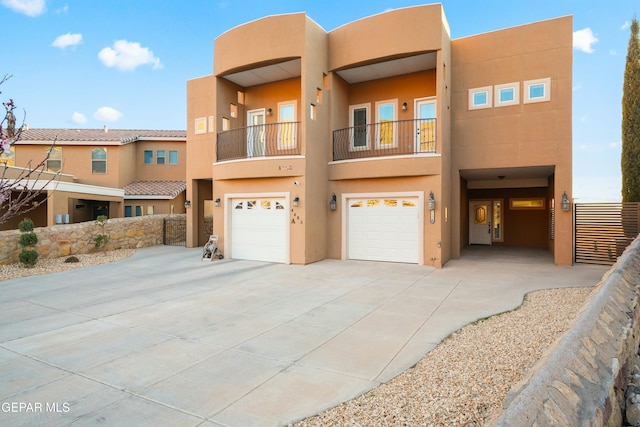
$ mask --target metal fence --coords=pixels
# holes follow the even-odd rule
[[[216,153],[218,161],[261,157],[295,155],[300,155],[300,129],[299,122],[282,122],[278,123],[257,125],[239,128],[221,132],[217,136]]]
[[[183,216],[179,217],[168,217],[163,220],[163,244],[173,246],[186,246],[186,218]]]
[[[436,119],[417,119],[414,120],[391,121],[351,127],[333,131],[333,161],[361,158],[436,152]]]
[[[640,203],[577,203],[575,207],[574,217],[575,221],[575,263],[583,263],[613,265],[625,249],[638,235],[640,218]]]

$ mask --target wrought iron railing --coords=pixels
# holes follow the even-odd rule
[[[300,122],[282,122],[270,124],[256,125],[224,131],[218,134],[216,147],[217,161],[262,157],[296,155],[300,155]]]
[[[335,130],[333,134],[333,161],[360,158],[436,152],[436,119],[416,119],[414,120],[390,121]]]

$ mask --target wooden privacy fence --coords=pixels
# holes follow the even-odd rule
[[[640,217],[640,203],[576,203],[574,212],[575,226],[575,263],[583,263],[613,265],[628,245],[638,236]]]

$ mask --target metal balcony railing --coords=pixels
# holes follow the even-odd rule
[[[257,125],[234,129],[218,133],[216,149],[217,161],[276,156],[300,155],[300,122],[281,122],[279,123]]]
[[[335,130],[333,134],[333,161],[361,158],[423,153],[436,153],[436,119],[416,119],[415,120],[389,121]]]

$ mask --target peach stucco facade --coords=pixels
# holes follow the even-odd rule
[[[303,13],[271,16],[236,27],[219,36],[214,43],[213,74],[187,81],[187,197],[192,203],[187,212],[187,246],[197,246],[206,243],[205,215],[213,212],[213,233],[219,236],[221,249],[226,257],[304,264],[327,258],[405,262],[441,267],[469,244],[543,247],[554,253],[556,264],[572,264],[572,215],[557,208],[564,192],[571,199],[571,64],[572,18],[564,17],[451,41],[442,4],[432,4],[394,10],[352,22],[328,32]]]
[[[111,218],[157,214],[184,213],[186,209],[184,205],[186,188],[185,181],[187,163],[186,152],[186,136],[185,131],[137,130],[105,129],[23,129],[20,140],[12,147],[11,165],[16,167],[15,174],[21,168],[36,165],[43,160],[55,141],[54,152],[44,166],[46,173],[36,177],[41,181],[32,188],[44,187],[43,197],[37,208],[2,224],[3,229],[16,228],[22,217],[30,217],[37,226],[53,225],[61,221],[72,223],[90,221],[103,214]],[[95,157],[104,152],[102,157]]]

